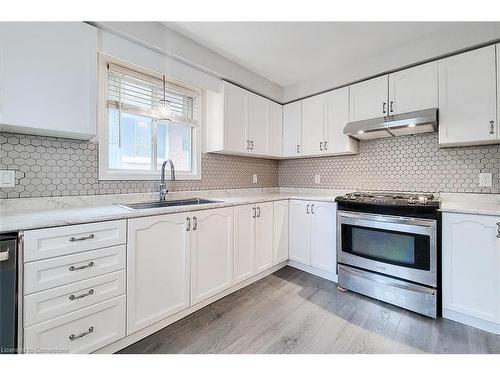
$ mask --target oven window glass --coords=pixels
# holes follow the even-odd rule
[[[430,240],[428,236],[410,233],[401,232],[343,224],[342,227],[342,251],[381,262],[426,270],[430,270]]]

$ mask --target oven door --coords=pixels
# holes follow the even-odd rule
[[[368,270],[435,287],[437,286],[437,256],[436,229],[437,225],[435,220],[383,215],[344,211],[338,210],[337,241],[338,262]]]

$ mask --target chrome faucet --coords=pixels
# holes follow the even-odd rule
[[[167,163],[170,163],[170,168],[171,176],[170,180],[175,182],[175,170],[174,165],[171,159],[168,159],[163,162],[161,170],[161,181],[159,195],[160,193],[160,201],[165,201],[166,196],[168,192],[165,182],[165,168]]]

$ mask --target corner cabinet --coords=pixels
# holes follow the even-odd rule
[[[82,22],[5,22],[0,25],[0,131],[6,131],[90,140],[96,133],[97,49],[97,29]]]
[[[221,93],[206,91],[206,144],[207,152],[274,158],[282,156],[282,131],[283,127],[282,114],[282,106],[270,100],[224,81]]]
[[[336,203],[332,202],[292,200],[290,201],[289,226],[290,230],[289,239],[289,259],[301,265],[306,266],[305,270],[311,272],[316,271],[320,275],[336,281]]]
[[[442,220],[442,272],[443,316],[481,329],[500,334],[500,216],[492,216],[443,212]]]
[[[500,143],[497,113],[497,74],[495,45],[482,48],[450,57],[439,61],[439,144],[443,147]]]

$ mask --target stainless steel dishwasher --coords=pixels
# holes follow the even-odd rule
[[[17,244],[18,238],[16,234],[0,234],[0,354],[13,354],[17,353],[18,321],[18,273]]]

